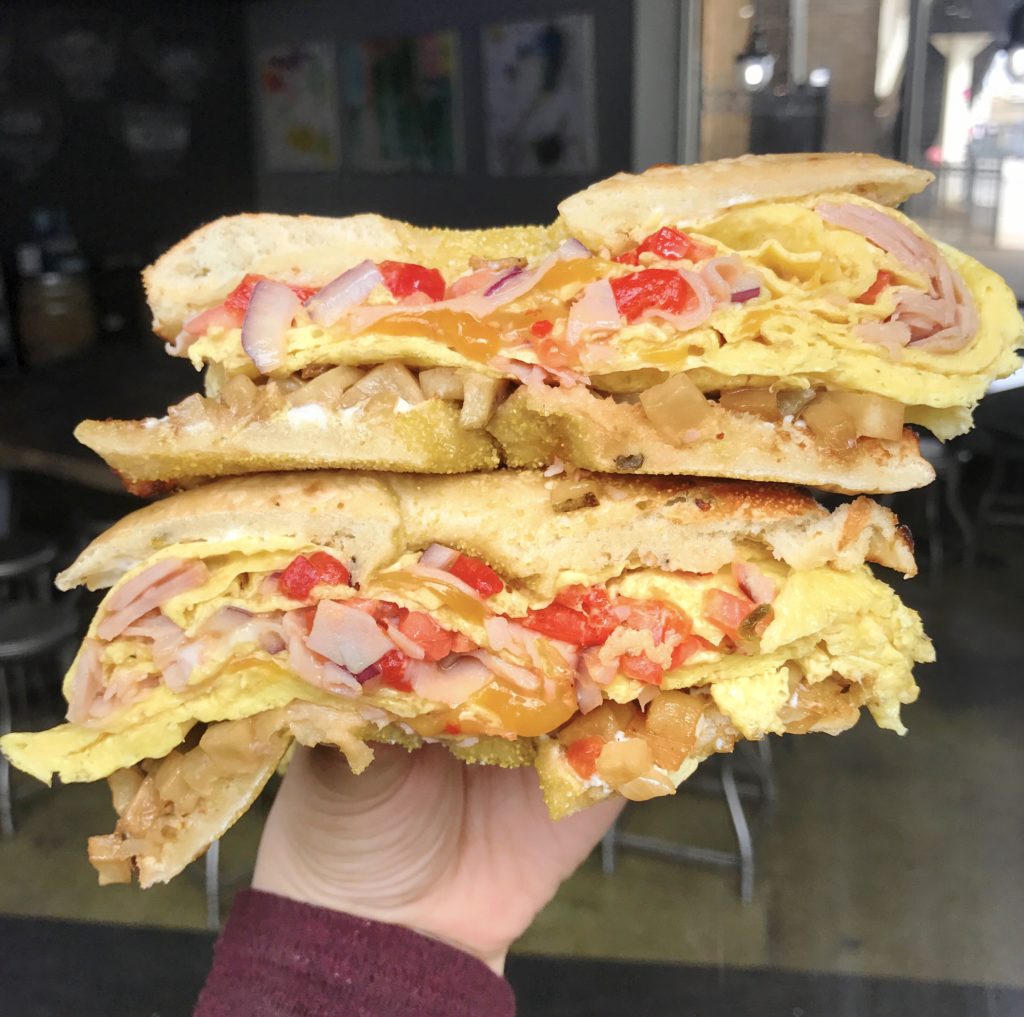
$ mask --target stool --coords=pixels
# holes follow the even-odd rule
[[[44,670],[48,664],[52,670],[60,671],[59,654],[78,631],[77,613],[68,603],[43,603],[27,601],[7,604],[0,609],[0,736],[9,733],[13,725],[10,692],[11,682],[25,683],[33,674]],[[0,834],[10,837],[13,833],[13,816],[9,762],[0,754]]]
[[[13,601],[26,599],[49,600],[51,595],[51,569],[57,553],[56,545],[43,538],[26,534],[16,534],[0,539],[0,601]]]
[[[770,809],[774,808],[777,792],[774,777],[770,741],[765,737],[756,742],[741,741],[737,744],[735,755],[720,755],[718,776],[712,777],[698,773],[680,786],[680,791],[691,790],[723,797],[737,845],[735,852],[675,842],[666,839],[641,835],[621,830],[618,819],[602,839],[601,848],[602,869],[607,876],[615,872],[617,848],[633,849],[677,861],[711,865],[737,869],[739,873],[739,896],[743,905],[751,902],[754,890],[754,842],[743,804],[743,798],[763,801]],[[752,781],[737,781],[738,762],[751,773]]]

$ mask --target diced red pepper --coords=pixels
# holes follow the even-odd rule
[[[646,310],[654,308],[674,314],[680,314],[695,307],[699,301],[693,288],[679,272],[671,269],[645,269],[610,281],[618,310],[630,322],[635,321]]]
[[[553,602],[546,607],[529,611],[527,617],[519,620],[520,624],[546,635],[582,647],[602,645],[620,623],[612,611],[612,604],[606,591],[595,587],[572,586],[560,591]]]
[[[534,322],[531,326],[531,332],[533,336],[540,338],[548,336],[552,331],[554,326],[552,321],[545,319],[541,319]]]
[[[301,600],[308,598],[314,587],[319,583],[326,583],[332,585],[349,585],[351,575],[342,563],[326,552],[316,552],[308,557],[299,554],[281,574],[278,581],[281,592],[292,599]]]
[[[385,285],[396,298],[401,299],[417,292],[424,293],[434,301],[442,300],[445,296],[446,284],[443,275],[436,269],[429,269],[419,264],[390,261],[383,261],[378,264]]]
[[[454,735],[461,734],[461,728],[459,724],[451,722],[447,722],[444,726],[444,732],[447,734]]]
[[[434,662],[442,659],[453,651],[455,634],[442,628],[428,614],[411,610],[398,626],[399,631],[423,649],[426,660]]]
[[[397,649],[388,652],[376,662],[380,669],[379,680],[385,685],[396,690],[408,692],[412,691],[412,684],[406,676],[406,670],[408,658]]]
[[[572,742],[566,749],[567,760],[576,773],[584,780],[588,780],[594,776],[598,759],[604,746],[602,739],[596,736],[588,736]]]
[[[857,297],[855,302],[863,304],[874,304],[877,298],[885,288],[890,285],[892,278],[892,274],[885,270],[879,270],[873,283],[864,293]]]
[[[350,585],[351,579],[349,570],[338,560],[326,552],[319,551],[309,556],[309,562],[316,569],[320,582],[331,585]]]
[[[457,653],[465,653],[474,651],[479,647],[470,639],[461,633],[456,632],[453,639],[452,652]]]
[[[255,286],[262,281],[266,281],[268,277],[256,274],[247,274],[235,289],[228,296],[224,302],[224,306],[235,312],[244,315],[248,307]],[[289,288],[304,302],[319,291],[319,287],[307,287],[289,284]]]
[[[703,611],[708,620],[735,641],[739,639],[738,632],[739,627],[756,606],[754,602],[745,597],[737,596],[719,589],[710,589],[705,592],[703,599]]]
[[[652,661],[642,653],[632,652],[621,656],[619,663],[620,670],[628,677],[647,683],[660,686],[664,677],[665,669],[660,665]]]
[[[639,265],[639,255],[643,253],[652,253],[665,260],[678,260],[683,259],[696,262],[712,257],[716,252],[714,247],[695,240],[688,235],[670,227],[664,227],[643,240],[637,247],[614,258],[616,262],[632,265]]]
[[[713,645],[699,636],[691,635],[686,638],[673,649],[671,664],[673,670],[679,667],[700,650],[705,649],[714,649]]]
[[[279,585],[281,592],[292,599],[303,600],[307,598],[318,581],[318,571],[305,556],[299,555],[293,560],[281,574],[279,578]]]
[[[484,599],[504,590],[504,584],[499,575],[484,562],[461,553],[450,566],[447,571],[464,582],[471,587]]]

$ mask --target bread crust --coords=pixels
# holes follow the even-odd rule
[[[568,232],[593,249],[606,247],[616,254],[666,225],[692,227],[711,220],[732,207],[762,202],[792,200],[835,191],[857,195],[893,207],[926,187],[934,178],[930,172],[869,153],[789,153],[747,156],[683,166],[658,165],[638,174],[621,173],[596,183],[559,203],[559,213]]]
[[[589,476],[593,498],[575,510],[559,510],[552,496],[553,481],[532,470],[441,477],[318,471],[229,478],[178,494],[133,512],[91,543],[57,581],[62,590],[85,583],[92,589],[109,586],[156,551],[173,544],[200,541],[223,547],[244,537],[334,548],[351,566],[355,581],[435,541],[484,559],[508,579],[528,582],[538,590],[553,589],[558,575],[568,571],[597,576],[640,566],[707,574],[727,565],[743,543],[754,540],[797,569],[829,564],[849,569],[871,560],[910,575],[916,571],[909,535],[888,510],[865,498],[829,513],[805,492],[786,486],[666,478]]]

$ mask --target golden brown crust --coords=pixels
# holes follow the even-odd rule
[[[700,438],[688,443],[673,444],[655,430],[639,406],[598,397],[585,388],[536,390],[522,386],[498,408],[488,428],[499,442],[507,465],[518,468],[540,468],[558,458],[592,471],[638,475],[691,475],[801,484],[842,493],[890,493],[924,486],[934,479],[934,470],[920,454],[916,436],[907,428],[899,442],[860,438],[850,450],[834,451],[816,440],[806,428],[794,424],[768,423],[750,415],[728,412],[714,405]]]
[[[312,469],[373,469],[400,472],[448,473],[495,469],[500,463],[494,440],[484,431],[462,428],[457,404],[433,398],[404,412],[325,412],[310,419],[292,419],[282,413],[265,420],[256,419],[227,428],[214,423],[204,427],[178,426],[170,419],[140,421],[83,421],[75,430],[76,438],[103,458],[133,492],[147,497],[198,484],[212,478],[277,470]]]
[[[740,157],[684,166],[655,166],[640,174],[620,173],[565,199],[558,207],[567,230],[590,248],[609,247],[614,253],[637,242],[664,225],[691,227],[712,219],[731,207],[762,202],[797,199],[823,193],[846,192],[893,206],[924,189],[933,178],[930,172],[875,155],[862,153],[791,153]]]
[[[830,514],[806,494],[792,487],[689,479],[591,477],[592,502],[570,511],[558,511],[551,495],[554,482],[535,471],[514,471],[439,477],[318,471],[230,478],[181,493],[132,513],[90,544],[58,580],[62,590],[84,583],[93,588],[108,586],[160,548],[198,540],[221,545],[246,538],[333,547],[352,564],[355,580],[435,541],[481,557],[508,578],[546,587],[566,570],[592,575],[646,566],[672,571],[713,572],[732,561],[740,544],[754,540],[798,569],[830,564],[849,569],[869,559],[912,575],[914,559],[892,513],[876,504],[857,523],[846,525],[847,505]]]

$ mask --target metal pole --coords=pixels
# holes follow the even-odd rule
[[[790,0],[789,21],[790,32],[789,47],[789,74],[790,82],[795,85],[806,84],[808,77],[808,10],[809,0]]]
[[[676,160],[680,163],[691,163],[699,160],[700,140],[702,54],[702,4],[697,0],[681,0],[679,32],[679,89],[677,105],[678,121],[676,134],[677,142]]]
[[[903,90],[903,118],[900,142],[900,156],[905,162],[917,164],[922,160],[923,150],[922,127],[928,40],[931,17],[932,0],[911,0],[911,18]]]

